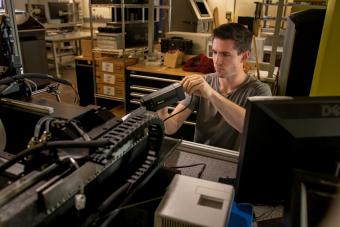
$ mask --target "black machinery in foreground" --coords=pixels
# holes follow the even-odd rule
[[[96,106],[81,107],[73,105],[43,100],[33,100],[25,102],[2,99],[0,106],[1,136],[0,171],[0,226],[83,226],[108,224],[113,215],[106,215],[131,196],[140,183],[149,178],[159,165],[161,145],[163,140],[163,123],[154,112],[147,111],[142,107],[131,113],[123,120],[114,116],[111,112]]]
[[[0,48],[2,50],[0,58],[0,226],[109,226],[116,215],[116,211],[130,200],[150,179],[158,170],[165,155],[161,150],[164,136],[163,122],[148,106],[139,108],[122,119],[116,117],[109,111],[97,106],[81,107],[74,105],[34,98],[33,95],[38,93],[37,86],[31,79],[41,79],[60,83],[72,86],[69,82],[45,74],[29,73],[21,74],[21,66],[13,50],[13,43],[8,16],[0,16],[1,27]],[[146,104],[152,104],[152,109],[159,108],[170,102],[177,101],[172,96],[184,93],[178,85],[148,99]],[[50,85],[46,91],[58,94],[54,85]],[[172,89],[176,91],[174,95]]]

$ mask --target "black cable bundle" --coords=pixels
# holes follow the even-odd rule
[[[13,46],[14,40],[13,42],[12,30],[10,25],[10,21],[9,17],[5,15],[1,15],[0,20],[0,67],[7,68],[6,70],[0,70],[0,78],[5,77],[10,75],[14,75],[16,74],[14,65],[13,65],[11,57],[14,53]]]
[[[27,80],[34,79],[43,79],[56,82],[62,84],[69,86],[72,88],[75,94],[75,98],[74,103],[77,103],[79,100],[79,96],[77,91],[71,82],[70,82],[66,80],[55,77],[51,75],[39,73],[24,73],[26,74],[22,74],[8,77],[1,79],[0,80],[0,97],[5,96],[5,94],[10,94],[13,96],[17,95],[18,96],[22,96],[27,97],[29,96],[33,93],[28,91],[33,91],[25,81],[27,78]],[[16,93],[14,94],[12,95],[12,93]]]

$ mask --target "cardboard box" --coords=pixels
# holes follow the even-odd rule
[[[181,65],[183,60],[183,53],[181,51],[177,50],[173,52],[169,51],[165,54],[164,63],[164,65],[171,68],[175,68]]]
[[[117,84],[122,85],[122,84],[124,85],[125,78],[124,74],[116,74],[105,72],[100,71],[96,71],[96,82],[99,83],[113,84],[113,85]]]
[[[105,84],[101,83],[97,83],[97,94],[100,94],[114,97],[119,98],[124,98],[124,86],[119,85]]]
[[[125,68],[130,65],[136,64],[137,63],[137,59],[135,58],[128,58],[124,59],[116,58],[104,58],[98,61],[97,62],[97,70],[104,72],[107,72],[117,74],[124,74],[125,72]]]
[[[98,33],[97,36],[97,44],[96,46],[101,49],[112,50],[122,49],[123,48],[122,41],[122,34],[108,33]]]
[[[91,40],[89,39],[81,39],[81,53],[83,57],[92,58],[92,53]],[[101,57],[101,53],[94,53],[94,57],[97,58]],[[92,41],[94,42],[94,47],[96,44],[96,40]]]

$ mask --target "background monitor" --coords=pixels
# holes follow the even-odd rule
[[[201,20],[208,19],[212,19],[212,14],[206,1],[207,0],[190,0],[192,7],[197,17],[197,19]]]
[[[284,36],[283,51],[280,66],[278,95],[294,96],[309,96],[319,47],[324,21],[326,9],[310,9],[294,13],[287,18],[287,28]]]
[[[340,97],[306,97],[302,98],[280,97],[271,97],[263,98],[259,97],[249,98],[247,105],[247,109],[243,134],[240,151],[239,163],[237,173],[236,191],[235,200],[238,202],[247,202],[255,204],[281,204],[288,207],[293,179],[293,170],[300,169],[313,173],[339,177],[340,163]]]
[[[70,22],[69,20],[71,12],[70,11],[71,7],[69,3],[59,2],[48,2],[49,15],[51,20],[60,20],[62,24],[63,23],[66,23]]]
[[[38,20],[39,22],[44,24],[48,22],[47,14],[48,8],[46,3],[44,4],[31,4],[32,12],[32,16]],[[29,11],[28,6],[29,8],[28,4],[25,4],[27,13]]]

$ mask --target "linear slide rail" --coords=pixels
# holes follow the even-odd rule
[[[217,159],[231,162],[238,163],[239,156],[239,152],[237,151],[220,148],[203,144],[200,144],[184,140],[183,140],[181,144],[178,146],[177,150],[180,151],[197,154],[199,155]]]

